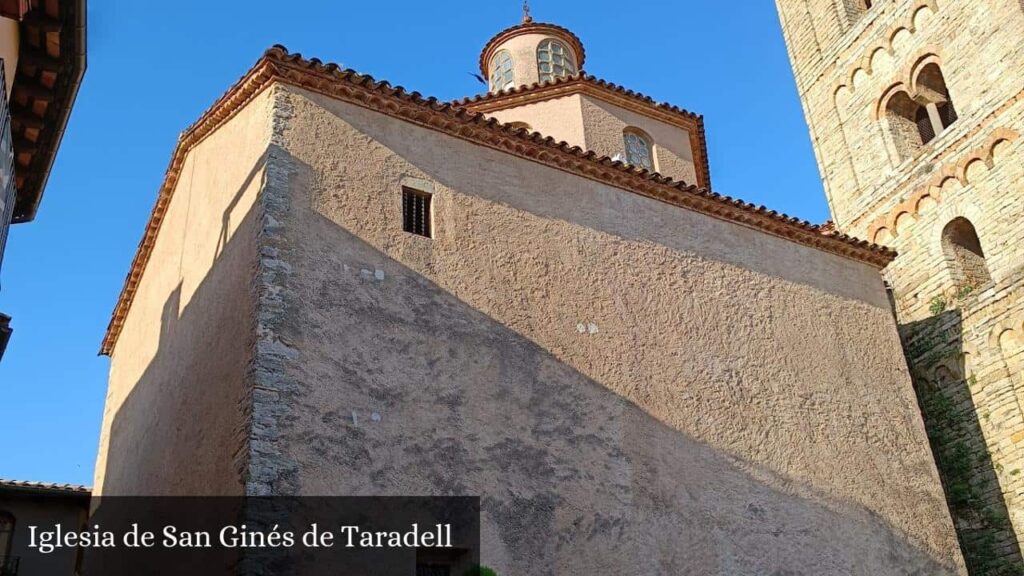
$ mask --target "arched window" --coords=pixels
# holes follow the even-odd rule
[[[942,237],[943,251],[955,281],[963,287],[975,288],[991,282],[991,277],[986,262],[985,255],[975,228],[970,221],[962,217],[958,217],[947,224],[943,230]]]
[[[626,163],[649,170],[654,170],[653,161],[653,157],[650,139],[637,131],[633,130],[628,130],[624,132],[624,140],[626,156]]]
[[[559,78],[576,74],[576,65],[570,52],[561,42],[551,39],[547,39],[538,44],[537,55],[539,78],[541,82],[550,81]]]
[[[11,545],[15,524],[15,519],[13,515],[0,509],[0,570],[2,570],[6,557],[10,555]]]
[[[855,23],[868,11],[872,8],[875,3],[873,0],[840,0],[841,10],[845,11],[846,21],[847,26],[851,26]]]
[[[492,91],[499,91],[509,89],[514,87],[514,64],[511,56],[506,50],[499,51],[492,59],[490,66],[490,86]]]
[[[885,116],[892,139],[900,160],[905,160],[916,155],[920,148],[938,137],[956,121],[958,116],[938,65],[930,62],[918,72],[916,79],[916,96],[912,98],[906,91],[899,91],[886,102]]]
[[[951,99],[942,73],[938,65],[934,63],[930,63],[922,68],[918,74],[917,81],[917,92],[928,102],[926,106],[932,119],[936,135],[942,132],[957,120],[957,114]]]
[[[928,113],[924,106],[913,100],[906,91],[901,91],[890,98],[886,105],[885,116],[894,145],[901,161],[914,156],[922,146],[934,139],[935,135]]]

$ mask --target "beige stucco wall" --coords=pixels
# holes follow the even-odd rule
[[[586,149],[611,156],[618,152],[624,154],[624,131],[628,128],[637,128],[648,135],[652,143],[653,157],[656,171],[664,175],[689,183],[696,183],[696,171],[689,132],[681,128],[605,102],[591,96],[582,96],[583,121],[586,138]]]
[[[484,506],[484,561],[502,573],[619,574],[930,574],[961,573],[961,561],[878,272],[867,266],[480,147],[343,103],[288,87],[278,105],[288,116],[275,136],[291,163],[285,229],[289,281],[280,287],[279,341],[287,344],[292,362],[280,376],[293,395],[277,419],[273,446],[295,468],[288,489],[303,494],[481,494]],[[433,191],[434,239],[401,232],[400,189],[403,184]]]
[[[19,23],[15,20],[4,17],[0,17],[0,59],[3,59],[6,84],[6,94],[10,97],[12,87],[17,67],[19,49],[20,33]]]
[[[486,113],[504,123],[526,122],[532,130],[561,141],[611,157],[617,154],[625,157],[624,132],[627,128],[639,129],[651,139],[655,170],[664,175],[690,183],[696,183],[696,170],[689,132],[681,128],[626,109],[585,94],[574,94],[569,96],[493,111]]]
[[[264,93],[189,152],[141,283],[111,358],[110,375],[95,476],[96,495],[235,494],[242,492],[242,479],[232,460],[240,444],[242,388],[255,337],[253,283],[256,254],[255,232],[259,217],[253,206],[263,179],[263,162],[269,139],[269,97]]]
[[[527,104],[511,108],[486,113],[504,123],[525,122],[531,130],[553,138],[586,149],[586,135],[582,109],[582,96],[577,93],[568,96]]]

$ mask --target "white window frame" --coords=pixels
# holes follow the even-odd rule
[[[556,79],[574,75],[579,71],[572,52],[563,42],[553,38],[548,38],[540,42],[537,49],[537,62],[539,82],[550,82]]]

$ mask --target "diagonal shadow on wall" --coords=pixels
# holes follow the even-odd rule
[[[828,498],[708,446],[655,418],[602,383],[589,378],[528,339],[478,311],[432,281],[323,217],[309,223],[308,258],[317,263],[294,296],[282,334],[302,354],[294,368],[295,394],[281,398],[287,413],[279,419],[274,448],[300,464],[296,483],[301,494],[481,494],[485,509],[484,558],[507,573],[562,574],[917,574],[955,574],[863,506]],[[185,298],[182,285],[171,288],[163,307],[158,349],[112,419],[104,487],[105,494],[238,494],[243,484],[237,460],[248,431],[245,376],[254,343],[254,278],[258,213],[249,211],[198,284]]]
[[[985,418],[974,404],[972,388],[979,388],[977,377],[966,365],[963,341],[963,324],[960,309],[944,310],[928,319],[900,326],[900,332],[930,442],[969,571],[972,576],[991,576],[1019,574],[1024,565],[1007,509],[996,470],[984,436],[981,418]]]

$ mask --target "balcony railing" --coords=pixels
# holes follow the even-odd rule
[[[16,556],[4,556],[0,558],[0,576],[17,576],[19,569],[20,557]]]

